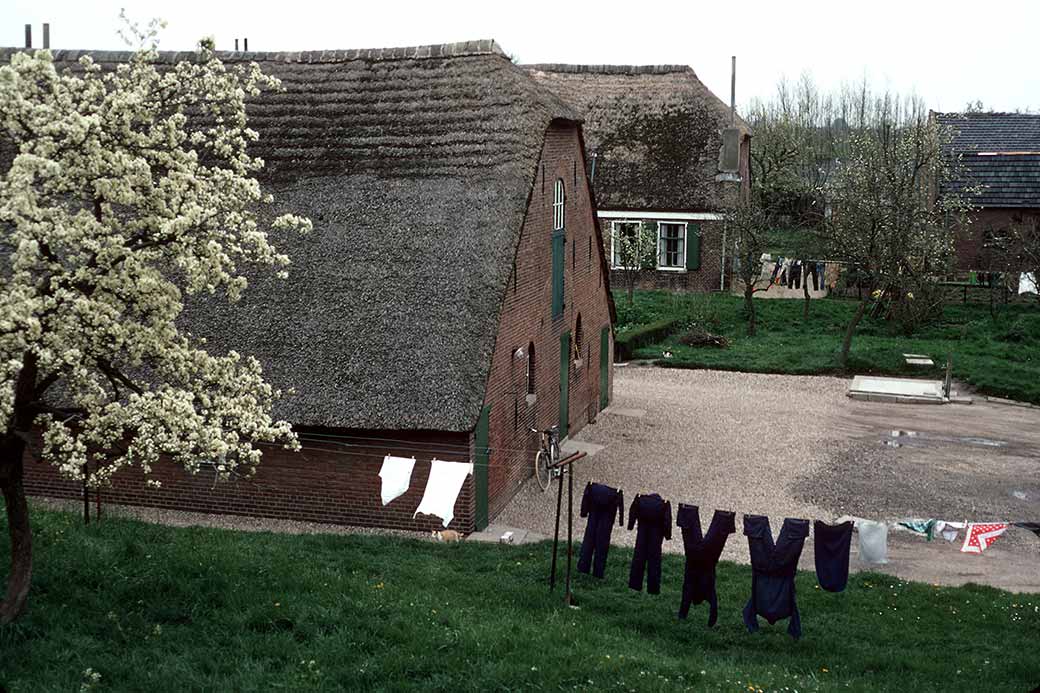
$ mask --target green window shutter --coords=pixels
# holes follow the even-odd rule
[[[552,316],[556,317],[563,314],[564,309],[564,280],[565,258],[565,237],[563,233],[553,234],[552,241]]]
[[[687,224],[686,253],[686,270],[693,271],[699,270],[701,259],[701,247],[700,226],[695,224]]]

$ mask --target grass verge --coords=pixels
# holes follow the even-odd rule
[[[605,581],[578,575],[575,590],[582,608],[570,610],[545,585],[550,546],[445,545],[415,540],[357,536],[291,536],[197,528],[170,528],[114,517],[85,528],[73,514],[35,509],[36,571],[29,613],[0,632],[0,684],[9,691],[71,691],[81,689],[88,668],[100,674],[98,691],[442,690],[809,691],[827,690],[1024,691],[1040,684],[1035,648],[1040,639],[1040,600],[984,587],[942,588],[871,574],[854,574],[845,593],[830,594],[816,588],[814,574],[800,573],[797,582],[805,636],[796,643],[785,634],[785,621],[748,635],[739,618],[751,584],[749,568],[726,563],[719,565],[720,625],[706,629],[707,606],[694,607],[688,621],[677,620],[683,558],[665,556],[663,594],[653,597],[624,587],[631,551],[612,548]],[[6,528],[1,521],[0,557],[7,557]]]
[[[839,372],[840,347],[846,325],[855,309],[853,301],[819,299],[811,301],[809,321],[803,323],[801,299],[758,299],[758,335],[748,338],[741,297],[725,295],[677,295],[659,291],[638,292],[631,307],[623,293],[617,295],[619,334],[670,317],[679,319],[688,326],[695,324],[730,339],[729,348],[691,347],[681,344],[682,328],[657,343],[634,350],[635,358],[653,360],[661,366],[794,374],[830,374]],[[911,337],[893,333],[889,322],[865,317],[854,338],[849,361],[850,372],[941,378],[947,355],[952,355],[954,377],[970,384],[983,393],[1040,404],[1040,309],[1031,305],[1002,306],[995,320],[986,305],[946,305],[942,321],[924,327]],[[937,367],[926,369],[905,366],[902,353],[929,354]],[[671,352],[671,358],[663,358],[664,351]]]

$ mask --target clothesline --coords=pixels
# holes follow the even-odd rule
[[[401,449],[414,449],[422,451],[458,451],[464,453],[472,449],[469,444],[441,443],[424,443],[417,441],[412,441],[370,437],[339,436],[329,434],[307,433],[299,433],[298,437],[318,443],[327,441],[317,439],[324,438],[331,444],[337,444],[354,447],[364,447],[384,449],[388,448]],[[535,452],[535,448],[516,448],[500,446],[499,447],[487,446],[487,450],[502,452],[519,452],[527,454]],[[353,440],[369,441],[374,444],[348,442]],[[532,438],[536,435],[531,433]]]

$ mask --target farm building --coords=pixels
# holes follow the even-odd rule
[[[939,193],[959,192],[970,187],[975,189],[969,197],[975,209],[971,214],[971,224],[958,230],[955,239],[957,269],[987,271],[992,269],[990,247],[1010,225],[1040,224],[1040,114],[974,112],[969,113],[938,113],[933,116],[951,131],[950,151],[960,157],[960,174],[941,189]]]
[[[725,234],[722,212],[750,190],[749,164],[751,132],[745,121],[702,83],[692,68],[682,65],[623,66],[546,64],[525,66],[532,77],[581,112],[591,167],[590,172],[598,203],[598,214],[617,289],[631,276],[639,287],[711,292],[723,289],[728,278],[724,256]],[[618,237],[638,235],[650,248],[640,248],[639,271],[630,275],[621,271],[634,261],[622,254]]]
[[[234,349],[258,357],[270,384],[292,394],[279,401],[274,414],[292,423],[304,447],[298,454],[271,447],[252,479],[216,485],[212,474],[191,475],[171,465],[155,472],[163,487],[146,489],[136,469],[122,470],[102,493],[105,502],[418,530],[441,526],[436,516],[414,516],[434,459],[475,462],[456,503],[452,527],[465,532],[485,527],[531,473],[537,441],[529,429],[559,425],[562,437],[577,431],[608,403],[611,390],[612,314],[608,268],[588,180],[580,115],[518,67],[491,41],[405,48],[281,53],[219,53],[226,63],[253,61],[282,81],[283,91],[265,93],[249,102],[250,126],[261,134],[253,152],[268,163],[261,182],[276,198],[271,215],[289,211],[312,219],[314,232],[276,243],[292,260],[288,281],[257,274],[237,305],[200,301],[187,306],[184,326],[218,352]],[[408,492],[385,506],[381,503],[379,470],[386,454],[417,458]],[[82,491],[42,461],[26,461],[26,486],[30,494],[77,498]],[[90,52],[107,69],[130,58],[128,53]],[[57,50],[55,62],[72,64],[85,52]],[[158,60],[168,64],[192,58],[190,53],[161,53]]]

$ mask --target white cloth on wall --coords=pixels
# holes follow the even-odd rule
[[[1019,283],[1018,294],[1033,293],[1039,293],[1037,280],[1033,273],[1021,273]]]
[[[881,564],[888,563],[887,554],[887,539],[888,527],[887,523],[861,519],[856,521],[855,527],[859,534],[859,551],[861,560],[868,563]]]
[[[381,479],[381,499],[384,506],[405,493],[408,489],[412,472],[416,461],[414,457],[406,458],[387,455],[384,459],[379,475]]]
[[[421,513],[435,515],[441,518],[444,528],[448,526],[454,517],[454,506],[466,477],[473,472],[473,463],[449,462],[432,459],[430,473],[424,495],[413,517]]]

